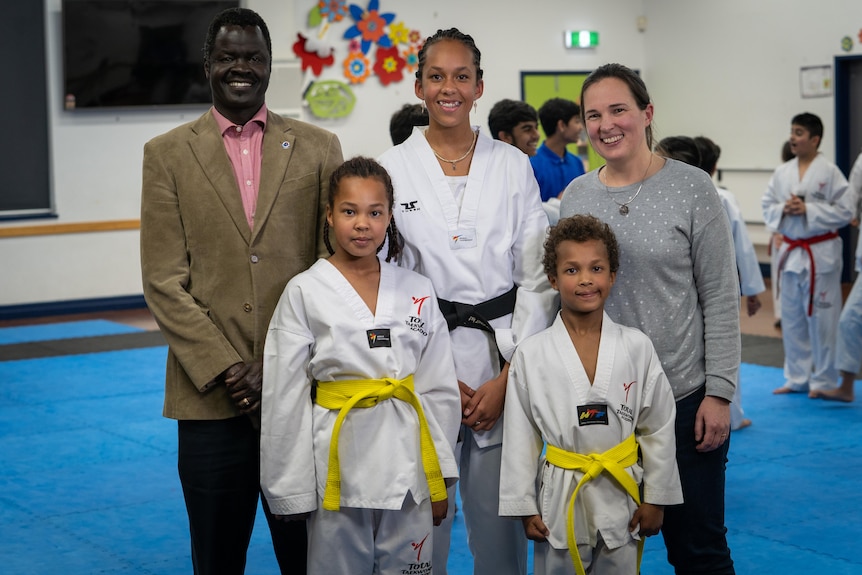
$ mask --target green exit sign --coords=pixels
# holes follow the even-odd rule
[[[595,31],[566,31],[564,34],[564,40],[566,48],[592,48],[598,46],[599,42],[599,33]]]

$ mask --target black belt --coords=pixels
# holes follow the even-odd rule
[[[450,331],[460,326],[482,329],[493,334],[494,330],[489,321],[513,313],[516,299],[517,286],[513,286],[508,292],[486,301],[475,305],[453,302],[438,298],[439,306],[447,322]]]

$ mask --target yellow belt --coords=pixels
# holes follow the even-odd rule
[[[323,505],[324,509],[335,511],[340,510],[340,476],[338,446],[338,439],[341,427],[348,412],[354,407],[367,408],[394,397],[410,404],[415,410],[418,416],[420,428],[420,441],[423,465],[429,486],[432,501],[441,501],[447,498],[446,488],[436,451],[422,406],[414,390],[413,374],[401,380],[386,379],[345,380],[317,383],[316,404],[331,410],[339,410],[333,429],[330,446],[328,472]]]
[[[639,487],[633,478],[624,469],[636,463],[638,455],[638,445],[633,434],[623,442],[601,454],[583,455],[563,450],[552,445],[547,445],[546,456],[548,462],[553,465],[565,469],[581,471],[585,473],[574,490],[569,503],[567,515],[567,536],[569,551],[578,575],[584,575],[585,571],[579,555],[575,533],[574,505],[577,494],[582,486],[605,471],[609,473],[632,498],[640,506]],[[638,545],[638,571],[640,565],[644,542],[642,538]]]

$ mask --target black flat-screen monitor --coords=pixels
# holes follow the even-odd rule
[[[64,109],[71,110],[108,107],[115,108],[203,105],[211,102],[210,88],[204,74],[202,49],[210,20],[221,10],[239,5],[239,0],[62,0],[63,81]]]

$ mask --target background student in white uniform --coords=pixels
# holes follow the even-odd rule
[[[795,158],[776,168],[761,201],[765,225],[784,235],[779,254],[779,284],[782,320],[782,338],[785,352],[784,385],[774,390],[776,394],[806,392],[813,398],[820,391],[836,388],[838,376],[835,366],[835,346],[842,303],[841,274],[843,266],[842,243],[837,231],[852,220],[855,200],[848,191],[848,183],[841,171],[818,152],[823,132],[822,121],[815,114],[801,113],[791,120],[790,142]]]
[[[395,219],[405,242],[401,264],[430,277],[448,318],[463,410],[459,484],[469,546],[474,560],[474,573],[496,575],[526,573],[527,542],[520,522],[497,516],[502,432],[501,419],[509,360],[518,342],[550,325],[558,303],[541,266],[542,245],[548,225],[528,157],[517,148],[481,133],[470,122],[470,111],[484,91],[479,51],[472,38],[456,29],[441,30],[426,40],[419,54],[415,93],[429,111],[429,128],[415,128],[409,140],[385,152],[379,160],[392,176],[396,198]],[[447,538],[451,525],[444,523],[435,534],[435,575],[439,575],[449,550],[438,543]]]
[[[779,279],[779,253],[783,237],[780,233],[768,227],[766,228],[770,235],[770,240],[768,248],[768,254],[770,257],[770,269],[771,291],[773,302],[773,314],[775,318],[774,326],[780,330],[781,324],[781,311],[780,298],[778,289]],[[781,163],[785,163],[791,160],[795,157],[789,139],[782,144],[781,157]]]
[[[856,377],[862,365],[862,282],[857,272],[862,272],[862,234],[859,234],[855,257],[855,268],[857,275],[850,293],[844,303],[839,321],[839,329],[836,350],[836,365],[841,379],[838,388],[817,392],[818,398],[849,402],[854,401],[854,386]],[[856,198],[856,206],[855,225],[859,226],[860,212],[862,205],[862,152],[853,164],[849,178],[850,191]]]
[[[651,341],[639,330],[614,323],[604,312],[604,303],[612,289],[619,263],[619,248],[611,228],[592,216],[578,215],[561,220],[550,232],[543,261],[546,272],[560,296],[562,309],[552,327],[524,341],[515,352],[509,376],[505,413],[500,502],[500,515],[522,517],[528,538],[536,541],[534,552],[535,575],[577,573],[576,564],[591,573],[638,574],[639,540],[658,533],[664,517],[664,506],[683,502],[675,454],[675,400]],[[569,452],[576,465],[561,465],[555,450]],[[592,479],[585,473],[596,461],[606,467]],[[610,458],[605,454],[624,446],[623,453]],[[567,510],[574,504],[573,525],[567,518]],[[548,445],[547,457],[541,455],[545,441]],[[624,484],[610,470],[621,472]]]
[[[380,262],[377,254],[386,237],[395,238],[392,184],[384,169],[372,159],[353,158],[332,172],[325,238],[332,257],[322,259],[288,283],[271,320],[264,351],[261,445],[261,486],[273,513],[285,520],[303,520],[310,512],[308,573],[394,574],[431,574],[433,549],[432,524],[439,524],[448,512],[447,487],[458,479],[454,450],[460,418],[460,401],[446,322],[438,308],[431,281],[416,273]],[[397,242],[389,241],[389,256],[397,255]],[[334,251],[329,235],[336,237]]]
[[[854,386],[856,377],[862,365],[862,284],[861,275],[857,275],[852,288],[845,302],[840,315],[836,348],[836,367],[840,376],[839,386],[834,389],[820,390],[815,392],[815,397],[824,399],[848,402],[854,402]],[[857,272],[862,272],[862,234],[860,234],[856,249],[855,266]]]

